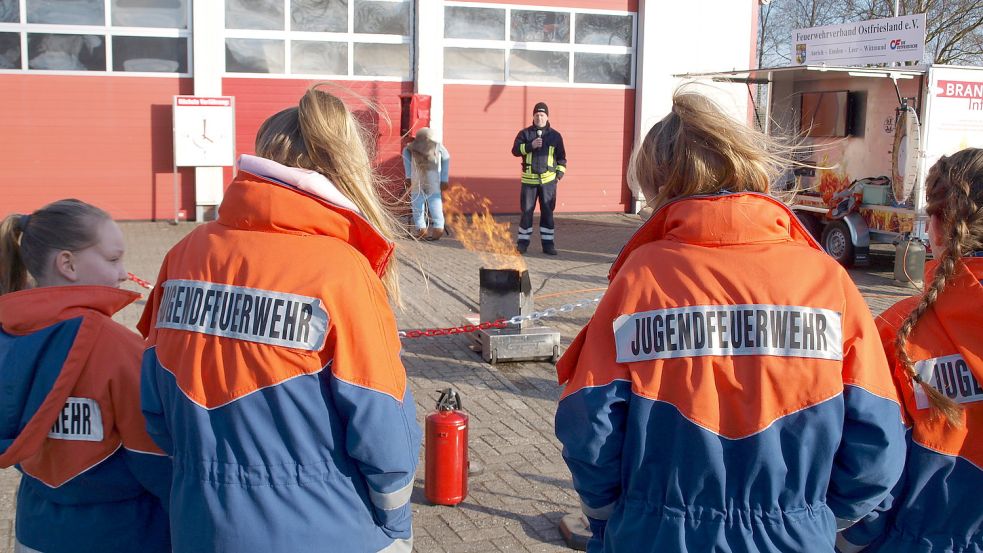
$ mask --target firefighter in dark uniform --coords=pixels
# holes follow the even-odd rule
[[[522,157],[522,168],[520,202],[521,214],[517,239],[517,247],[520,253],[526,253],[531,240],[533,231],[533,214],[538,199],[540,208],[540,235],[542,242],[543,252],[549,255],[556,255],[553,212],[556,204],[556,193],[557,183],[563,178],[566,168],[565,151],[561,134],[549,125],[549,111],[546,103],[540,102],[535,105],[533,112],[533,125],[521,130],[516,137],[512,151],[513,156]]]

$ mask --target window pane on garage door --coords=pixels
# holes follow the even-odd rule
[[[481,80],[504,81],[505,77],[505,50],[481,48],[449,48],[444,48],[444,77],[450,79],[462,79]]]
[[[493,8],[476,8],[470,7],[448,6],[445,10],[445,21],[444,38],[451,38],[470,39],[477,40],[505,40],[505,10]]]
[[[574,59],[574,81],[578,83],[610,84],[631,85],[631,56],[626,54],[607,54],[585,53],[577,52]]]
[[[536,51],[531,50],[517,50],[510,51],[509,66],[509,80],[533,82],[569,82],[569,53],[565,52]]]

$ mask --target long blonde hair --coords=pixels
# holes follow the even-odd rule
[[[633,186],[644,193],[651,207],[656,209],[674,199],[693,195],[717,193],[726,190],[732,192],[748,191],[766,193],[770,192],[770,183],[792,163],[789,159],[793,149],[743,124],[726,114],[713,100],[695,91],[679,89],[673,95],[671,112],[649,130],[641,144],[633,153],[629,165],[628,177]]]
[[[953,425],[961,425],[961,407],[919,376],[907,350],[908,339],[921,318],[935,303],[946,287],[960,269],[966,270],[960,259],[966,254],[983,250],[983,149],[967,148],[948,157],[944,156],[933,165],[926,179],[927,199],[927,214],[936,217],[941,224],[941,236],[945,237],[945,246],[941,252],[934,252],[938,263],[938,267],[918,306],[908,315],[898,332],[895,344],[896,354],[908,376],[918,383],[925,392],[931,404]]]
[[[64,199],[49,204],[29,215],[17,214],[8,215],[0,224],[0,295],[29,288],[45,275],[48,263],[54,253],[65,250],[74,252],[90,247],[97,242],[97,223],[110,219],[109,214],[99,208],[76,199]]]
[[[369,135],[340,98],[320,88],[331,83],[316,83],[307,90],[297,106],[280,111],[267,119],[258,130],[255,147],[257,155],[285,165],[316,171],[331,180],[343,194],[357,206],[365,218],[388,240],[395,241],[398,225],[391,212],[392,207],[380,197],[383,180],[373,168]],[[385,269],[382,279],[390,299],[397,305],[401,305],[397,264],[394,257]]]

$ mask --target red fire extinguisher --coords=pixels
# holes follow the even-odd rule
[[[425,496],[431,503],[443,505],[457,505],[467,497],[467,483],[469,466],[468,447],[468,416],[461,411],[461,400],[459,395],[452,387],[441,391],[436,406],[436,411],[426,417],[425,470]]]

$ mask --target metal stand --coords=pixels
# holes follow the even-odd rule
[[[537,327],[522,329],[493,329],[481,330],[477,332],[483,359],[489,363],[544,360],[556,363],[559,358],[560,335],[558,331],[545,327]]]
[[[556,363],[559,358],[560,332],[548,327],[531,327],[522,329],[518,328],[490,329],[480,330],[471,335],[474,343],[473,349],[481,353],[483,359],[492,364],[503,362],[530,361],[547,361]],[[464,317],[465,323],[476,325],[480,322],[480,315],[472,313]]]

